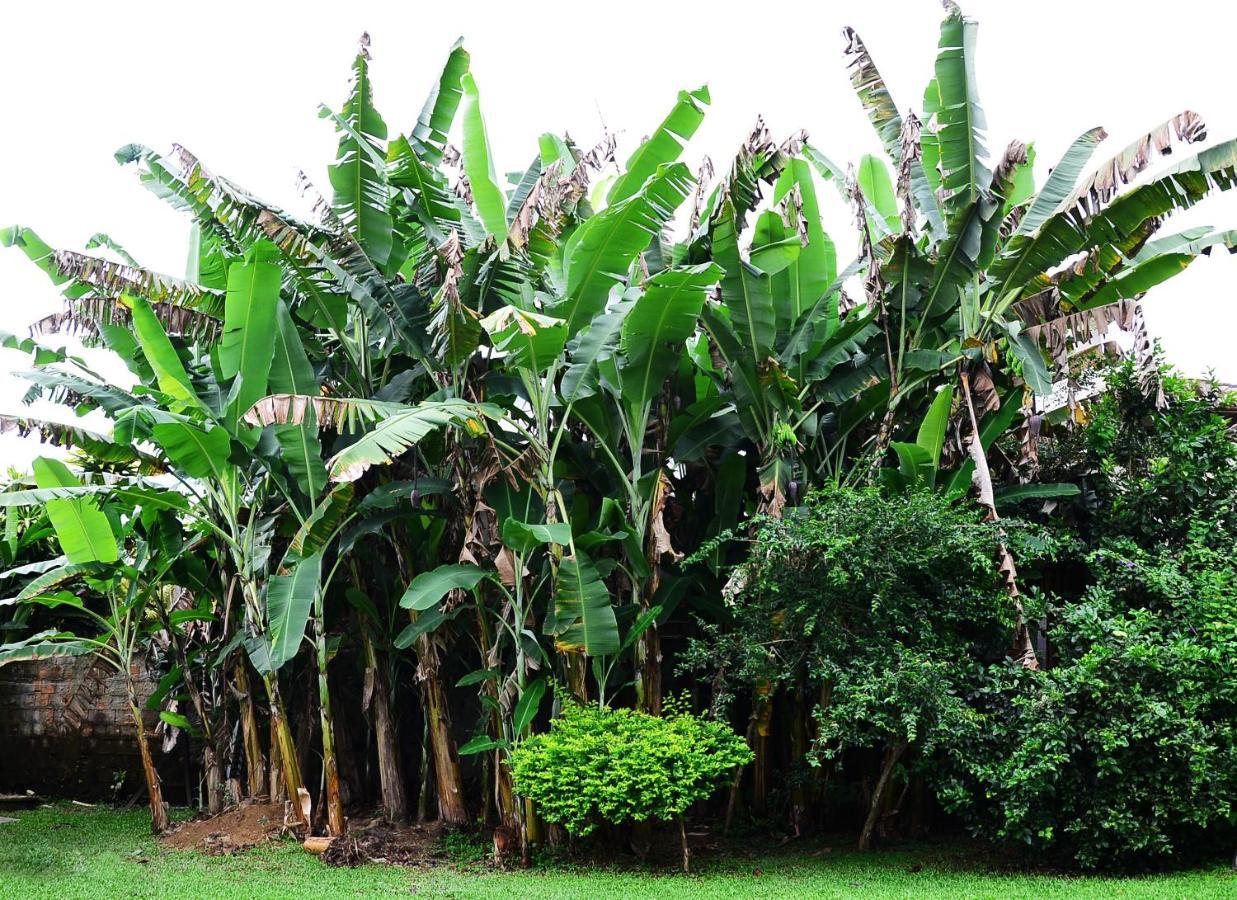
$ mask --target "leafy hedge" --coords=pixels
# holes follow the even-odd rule
[[[720,778],[753,757],[745,742],[726,723],[696,716],[671,701],[660,718],[624,708],[614,709],[568,702],[548,732],[528,738],[513,751],[510,758],[516,791],[534,801],[541,816],[579,837],[591,833],[601,821],[617,824],[679,818],[694,802],[709,798]]]

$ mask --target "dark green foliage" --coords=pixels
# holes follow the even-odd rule
[[[809,144],[755,127],[716,174],[686,147],[710,100],[706,89],[686,94],[622,165],[608,137],[591,150],[549,133],[527,148],[514,178],[500,180],[467,50],[454,46],[411,131],[398,135],[373,106],[368,35],[357,50],[351,91],[336,116],[340,150],[309,222],[267,205],[178,146],[167,156],[130,144],[116,157],[193,223],[184,279],[150,271],[99,235],[128,265],[49,245],[23,225],[0,230],[65,296],[67,307],[32,333],[64,327],[117,353],[137,381],[124,391],[67,351],[0,334],[0,345],[30,356],[28,403],[41,397],[110,422],[101,434],[29,416],[0,416],[0,432],[38,433],[68,449],[74,468],[40,459],[35,481],[0,493],[0,508],[46,507],[46,515],[3,522],[0,663],[105,650],[121,673],[151,657],[164,721],[201,734],[204,794],[217,810],[234,775],[251,797],[273,793],[271,760],[302,824],[344,832],[344,805],[380,804],[396,822],[432,804],[449,824],[519,823],[524,857],[541,837],[522,801],[581,835],[600,823],[675,818],[750,755],[756,764],[732,783],[727,811],[801,827],[837,823],[817,809],[841,794],[869,805],[860,845],[901,828],[899,794],[927,810],[924,784],[938,778],[978,831],[1069,851],[1086,864],[1131,853],[1167,854],[1230,812],[1236,453],[1214,395],[1144,365],[1116,369],[1084,432],[1043,436],[1058,458],[1037,473],[1031,457],[1043,421],[1023,413],[1052,391],[1056,367],[1110,323],[1135,323],[1138,298],[1214,246],[1237,248],[1237,233],[1197,229],[1149,240],[1172,213],[1237,184],[1237,140],[1216,145],[1132,186],[1150,159],[1206,136],[1196,113],[1177,115],[1109,162],[1089,163],[1103,129],[1081,135],[1036,192],[1032,150],[1017,140],[990,159],[976,78],[976,25],[949,1],[920,121],[895,103],[858,34],[846,30],[846,66],[892,165],[867,155],[853,177]],[[661,704],[669,685],[663,659],[709,674],[710,718]],[[553,681],[591,708],[570,705],[542,736],[544,692]],[[1048,518],[1066,510],[1076,533],[996,519],[998,508]],[[858,256],[840,271],[831,229],[856,223]],[[750,719],[751,752],[721,719],[730,698]],[[831,181],[844,192],[851,214],[823,216],[818,194]],[[1012,634],[1018,657],[1046,672],[1005,671]],[[147,763],[153,814],[161,828],[155,766]],[[89,635],[60,630],[62,618],[87,618]],[[462,721],[477,723],[467,746],[455,746]],[[751,539],[719,553],[721,534]]]
[[[1084,432],[1085,464],[1092,474],[1089,480],[1100,508],[1092,529],[1095,537],[1125,536],[1145,546],[1168,542],[1179,546],[1199,539],[1214,547],[1237,538],[1237,444],[1232,439],[1229,422],[1218,412],[1224,402],[1217,384],[1166,375],[1162,380],[1168,406],[1160,410],[1140,389],[1134,365],[1128,361],[1108,370],[1106,393],[1091,408],[1092,420]],[[1205,522],[1207,534],[1194,529]]]
[[[978,727],[981,718],[964,702],[962,687],[975,668],[967,662],[896,646],[892,652],[856,659],[852,665],[838,668],[828,706],[816,710],[820,731],[813,758],[817,761],[838,758],[847,747],[893,746],[899,754],[912,746],[924,759],[941,747],[948,748]]]
[[[677,819],[696,801],[709,798],[721,776],[750,761],[752,755],[743,740],[724,723],[696,716],[671,701],[660,718],[627,709],[611,709],[568,702],[548,733],[539,734],[523,742],[511,754],[510,761],[517,791],[535,802],[539,813],[549,822],[561,824],[574,836],[588,835],[601,822],[618,823]]]
[[[1049,637],[1061,653],[1056,666],[1041,673],[999,666],[979,697],[985,720],[958,758],[965,758],[965,774],[949,779],[941,795],[946,804],[964,815],[977,833],[1064,854],[1087,868],[1158,864],[1197,849],[1208,828],[1233,824],[1237,779],[1237,643],[1230,574],[1226,616],[1219,618],[1219,597],[1197,582],[1202,592],[1187,616],[1170,610],[1120,609],[1116,591],[1101,583],[1083,601],[1055,611]],[[1166,574],[1161,566],[1151,578]]]
[[[751,544],[749,560],[730,582],[735,588],[728,604],[733,624],[726,629],[705,625],[705,638],[694,643],[690,658],[694,664],[724,666],[734,680],[751,686],[763,679],[785,684],[803,678],[849,685],[857,663],[890,670],[900,667],[903,654],[913,654],[917,660],[964,660],[993,653],[1007,632],[1003,620],[1008,608],[992,563],[997,545],[997,532],[970,507],[949,505],[938,494],[919,492],[888,498],[875,489],[837,489],[811,494],[804,506],[761,524]]]
[[[1095,403],[1090,424],[1066,445],[1086,449],[1074,462],[1085,470],[1097,503],[1081,524],[1081,595],[1048,608],[1051,667],[1041,673],[995,667],[978,697],[985,724],[956,758],[964,761],[961,773],[950,779],[941,796],[981,834],[1053,851],[1088,867],[1162,864],[1233,832],[1237,791],[1237,578],[1233,518],[1237,489],[1237,447],[1219,410],[1221,399],[1214,387],[1166,377],[1167,407],[1160,409],[1142,395],[1132,368],[1123,364],[1108,374],[1109,392]]]
[[[780,686],[801,696],[821,697],[814,711],[816,728],[806,755],[808,763],[839,767],[850,749],[884,752],[883,779],[870,804],[873,817],[896,766],[930,773],[939,757],[978,729],[981,717],[967,702],[987,663],[1000,658],[1007,646],[1009,601],[993,566],[998,540],[998,530],[969,505],[950,504],[940,494],[921,490],[889,497],[874,489],[837,489],[811,494],[804,506],[759,526],[747,561],[732,580],[731,626],[722,628],[704,625],[705,637],[693,643],[690,663],[730,673],[734,681],[769,697]],[[1024,559],[1051,546],[1050,536],[1010,523],[1007,532],[1021,542]]]

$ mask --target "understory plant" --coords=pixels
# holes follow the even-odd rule
[[[656,820],[679,823],[684,871],[689,870],[690,856],[683,818],[695,802],[708,799],[723,777],[753,758],[743,739],[724,722],[696,715],[675,698],[667,698],[660,717],[629,709],[585,705],[568,700],[548,731],[527,739],[512,752],[511,761],[516,791],[533,800],[546,820],[563,826],[572,836],[587,836],[602,823],[618,825]]]

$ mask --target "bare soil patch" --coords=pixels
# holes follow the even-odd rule
[[[441,839],[447,827],[442,822],[396,826],[379,819],[374,819],[367,822],[350,822],[347,835],[334,840],[323,855],[323,861],[332,866],[354,866],[369,862],[399,865],[416,865],[432,861],[441,855]]]
[[[190,820],[178,824],[175,829],[162,837],[160,842],[166,847],[177,850],[201,850],[214,855],[224,855],[247,849],[278,835],[284,825],[284,807],[282,803],[246,803],[213,817]]]

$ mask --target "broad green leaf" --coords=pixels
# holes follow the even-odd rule
[[[481,327],[489,334],[491,342],[508,369],[524,369],[538,375],[544,372],[562,353],[568,337],[566,324],[562,319],[516,308],[512,306],[503,306],[481,320]]]
[[[314,554],[298,561],[291,573],[274,575],[269,579],[266,601],[270,650],[270,669],[275,672],[296,655],[305,632],[311,610],[319,584],[322,560],[321,554]]]
[[[612,205],[633,196],[657,171],[660,166],[677,161],[682,152],[684,144],[694,135],[705,116],[703,107],[712,102],[706,85],[696,90],[680,92],[675,106],[650,137],[643,141],[627,161],[624,172],[612,185],[607,196],[607,205]]]
[[[452,589],[471,590],[485,578],[491,574],[490,570],[474,565],[464,564],[445,564],[416,576],[409,585],[399,601],[401,606],[420,612],[435,607]]]
[[[1031,337],[1020,330],[1014,331],[1018,323],[1014,323],[1009,338],[1009,349],[1020,362],[1023,379],[1036,394],[1042,397],[1050,395],[1053,389],[1052,379],[1039,347]]]
[[[777,202],[789,203],[794,188],[800,207],[798,212],[806,226],[807,241],[790,267],[789,290],[785,310],[779,310],[779,318],[785,318],[785,325],[779,324],[779,329],[787,329],[797,321],[805,309],[820,300],[837,276],[837,261],[835,245],[824,230],[810,163],[806,159],[796,158],[791,160],[775,185],[774,197]]]
[[[461,37],[452,47],[439,79],[428,95],[409,138],[419,157],[431,166],[437,166],[441,162],[450,130],[463,95],[462,78],[469,70],[470,56],[463,46]]]
[[[618,626],[607,588],[593,562],[578,552],[575,556],[567,556],[560,560],[555,598],[555,615],[561,629],[556,636],[556,648],[568,652],[584,652],[591,656],[601,656],[615,653],[620,645]]]
[[[187,281],[200,284],[215,290],[226,290],[227,270],[227,259],[221,251],[216,241],[204,239],[202,226],[196,221],[191,225],[185,277]],[[131,265],[138,265],[135,261],[105,235],[97,234],[86,247],[107,246],[122,254]]]
[[[456,683],[456,687],[466,687],[486,681],[494,681],[502,679],[502,673],[496,669],[479,669],[471,672],[460,678]]]
[[[482,734],[474,737],[461,746],[458,751],[460,756],[467,756],[495,749],[506,748],[509,744],[505,741],[492,738],[488,735]]]
[[[202,404],[196,395],[182,363],[160,322],[145,299],[122,294],[120,302],[130,309],[135,334],[148,363],[154,371],[161,391],[188,406],[201,408]]]
[[[548,168],[555,163],[559,164],[564,177],[570,174],[574,169],[577,163],[576,159],[567,143],[560,136],[547,132],[539,135],[539,151],[542,168]]]
[[[71,564],[110,563],[119,560],[119,548],[109,520],[93,498],[84,497],[79,499],[61,499],[49,501],[46,506],[47,513],[66,557]],[[63,463],[55,459],[40,457],[33,460],[33,472],[38,488],[60,488],[80,486],[80,482]]]
[[[1071,145],[1058,163],[1051,169],[1043,187],[1039,190],[1027,211],[1020,220],[1013,234],[1018,235],[1034,233],[1053,213],[1059,210],[1064,201],[1071,195],[1080,175],[1097,146],[1104,140],[1106,134],[1103,128],[1097,127],[1081,134]]]
[[[529,481],[524,479],[512,479],[504,475],[495,479],[485,488],[485,498],[487,503],[494,511],[496,522],[500,524],[510,519],[526,523],[538,523],[544,521],[545,515],[544,502],[534,489]],[[0,492],[0,500],[4,496]]]
[[[161,710],[159,713],[160,720],[169,725],[187,732],[191,732],[193,727],[188,718],[184,715],[167,710]]]
[[[933,400],[917,434],[916,443],[929,453],[934,469],[939,468],[941,452],[944,444],[953,398],[953,387],[948,387],[939,391]]]
[[[662,612],[663,606],[656,605],[640,613],[629,628],[618,651],[620,654],[630,649],[639,637],[655,622]]]
[[[899,458],[899,470],[906,484],[913,488],[930,488],[935,485],[936,467],[933,463],[931,451],[919,445],[901,442],[891,442],[890,446]]]
[[[1014,208],[1027,203],[1035,194],[1034,169],[1036,158],[1035,145],[1032,143],[1027,145],[1025,162],[1015,164],[1009,176],[1009,187],[1006,191],[1001,216],[1003,220]]]
[[[629,533],[624,531],[615,532],[607,531],[591,530],[575,536],[573,540],[576,547],[585,550],[590,550],[597,546],[614,541],[624,541],[630,537]]]
[[[861,191],[876,213],[876,217],[869,215],[869,225],[876,237],[886,234],[897,234],[901,228],[897,201],[891,177],[885,162],[869,154],[862,157],[857,172],[857,179]]]
[[[173,421],[156,424],[151,430],[152,438],[162,449],[172,464],[189,477],[199,479],[212,479],[217,482],[223,481],[230,468],[230,437],[226,429],[218,426],[205,430],[184,422]]]
[[[543,544],[556,544],[562,546],[569,546],[572,535],[570,523],[557,523],[545,524],[525,522],[510,518],[502,521],[500,528],[503,543],[514,551],[528,553]]]
[[[465,72],[461,77],[463,97],[463,133],[462,162],[479,216],[487,232],[500,241],[506,238],[509,226],[506,216],[504,197],[497,183],[486,130],[480,107],[479,92],[471,73]]]
[[[650,278],[621,326],[621,341],[625,362],[621,372],[623,398],[629,408],[638,409],[652,402],[671,370],[677,365],[685,341],[695,332],[698,318],[709,291],[721,277],[721,269],[715,264],[710,263],[679,269],[669,269]]]
[[[55,260],[55,250],[47,244],[31,228],[20,226],[11,226],[0,230],[0,245],[7,247],[18,247],[41,270],[45,273],[55,286],[61,289],[65,297],[72,299],[83,296],[89,292],[89,287],[68,276],[62,274]]]
[[[1183,272],[1197,257],[1194,253],[1185,252],[1181,253],[1164,253],[1127,268],[1115,277],[1107,281],[1089,297],[1073,306],[1078,311],[1092,309],[1127,299],[1136,299],[1152,288]]]
[[[1183,231],[1147,242],[1130,260],[1133,264],[1140,264],[1166,254],[1180,253],[1192,255],[1209,254],[1214,247],[1221,246],[1231,253],[1237,248],[1237,230],[1215,231],[1208,227],[1200,227]]]
[[[447,622],[455,619],[465,607],[459,606],[449,612],[444,612],[438,607],[433,607],[427,610],[416,614],[416,619],[402,630],[392,643],[396,649],[406,649],[421,637],[432,633]]]
[[[712,343],[728,367],[731,378],[730,388],[734,392],[736,412],[748,436],[753,439],[759,439],[763,433],[762,423],[768,421],[770,398],[766,395],[755,360],[755,354],[750,346],[740,339],[725,316],[726,309],[710,304],[704,307],[701,314],[701,322]]]
[[[803,248],[802,243],[797,233],[787,236],[787,230],[781,215],[776,210],[765,210],[756,221],[750,255],[753,266],[768,275],[778,275],[796,262]],[[786,295],[790,293],[787,284]]]
[[[42,506],[51,501],[59,499],[71,499],[101,494],[113,495],[134,505],[142,505],[150,508],[186,510],[189,504],[183,495],[170,491],[157,490],[145,487],[122,484],[53,487],[18,491],[0,491],[0,507]]]
[[[513,221],[527,202],[543,171],[539,152],[533,159],[515,184],[510,193],[505,213],[507,219]]]
[[[956,222],[979,199],[991,180],[991,173],[986,164],[987,152],[983,144],[983,134],[986,124],[978,99],[975,66],[976,23],[964,17],[958,7],[951,7],[941,26],[939,49],[935,69],[936,82],[940,97],[940,107],[936,112],[943,205],[950,232],[956,234]]]
[[[99,649],[95,644],[79,639],[71,633],[46,630],[20,641],[0,645],[0,667],[10,663],[58,657],[69,657],[85,655],[95,652]]]
[[[317,381],[295,324],[285,304],[281,301],[277,304],[275,319],[274,354],[270,369],[269,386],[272,393],[310,395],[318,391]],[[327,479],[315,411],[308,411],[305,419],[299,424],[275,425],[273,430],[280,445],[285,463],[305,497],[312,503],[325,487]]]
[[[381,269],[387,266],[393,251],[393,223],[388,207],[388,190],[384,172],[376,163],[374,157],[384,158],[388,127],[374,107],[369,72],[369,55],[363,46],[352,64],[353,75],[349,95],[339,116],[348,127],[342,130],[335,164],[328,167],[329,180],[334,191],[332,206],[336,216],[351,233],[374,265]]]
[[[905,354],[904,364],[907,369],[928,372],[937,372],[949,362],[957,360],[959,354],[943,351],[919,349],[909,351]]]
[[[404,198],[428,234],[438,243],[445,241],[450,233],[459,232],[464,235],[469,245],[480,243],[485,237],[484,227],[474,218],[466,203],[454,194],[442,173],[428,164],[413,148],[407,139],[401,137],[391,142],[389,149],[388,177],[391,184],[404,190]]]
[[[34,593],[20,599],[23,603],[40,605],[50,609],[57,609],[61,607],[71,607],[79,609],[85,608],[83,599],[66,590],[62,590],[51,594],[44,594]],[[0,605],[8,605],[15,602],[15,600],[0,601]]]
[[[79,395],[90,400],[111,417],[117,416],[134,407],[142,405],[143,401],[133,394],[113,384],[90,380],[70,373],[48,368],[19,373],[21,378],[41,387],[48,392],[54,392],[59,389]]]
[[[241,378],[239,389],[229,406],[229,419],[235,423],[259,399],[266,395],[274,351],[276,324],[276,308],[280,301],[281,269],[268,260],[277,253],[273,245],[262,241],[245,258],[229,267],[225,305],[224,331],[219,351],[220,368],[225,379]]]
[[[735,333],[741,338],[751,358],[762,360],[770,354],[776,334],[776,315],[769,277],[749,264],[741,255],[737,228],[739,217],[732,200],[727,197],[714,220],[712,242],[714,259],[725,271],[721,284],[723,301],[729,311]]]
[[[865,261],[857,257],[833,281],[817,300],[804,310],[795,322],[784,340],[780,359],[787,367],[812,362],[835,336],[841,324],[838,310],[839,292],[847,280],[864,269]],[[852,320],[848,315],[847,322]]]
[[[21,602],[32,598],[48,590],[58,587],[83,575],[99,572],[99,565],[94,562],[78,564],[70,564],[61,566],[34,578],[24,585],[15,600]]]
[[[645,250],[686,198],[693,180],[686,166],[680,163],[660,167],[638,192],[588,219],[575,233],[566,262],[566,298],[560,312],[566,319],[568,336],[573,335],[604,310],[612,288],[625,283],[630,269],[641,252]]]
[[[531,724],[537,713],[546,692],[547,686],[545,678],[539,678],[526,685],[520,695],[513,712],[513,732],[517,737],[522,735]]]
[[[327,495],[319,499],[311,513],[300,526],[289,542],[285,563],[317,553],[322,553],[337,533],[344,521],[355,494],[355,487],[351,483],[335,484]]]
[[[4,542],[9,551],[10,558],[16,555],[23,543],[30,545],[30,535],[38,533],[40,538],[46,535],[46,529],[38,527],[28,529],[19,541],[19,516],[6,516],[4,526]],[[29,575],[39,575],[63,567],[67,562],[67,557],[59,556],[51,559],[40,560],[13,567],[0,573],[0,580]]]
[[[1000,487],[994,489],[994,500],[998,506],[1011,505],[1029,499],[1054,499],[1081,495],[1081,490],[1078,485],[1071,483],[1033,483]]]
[[[386,415],[373,430],[363,435],[352,444],[332,457],[327,467],[333,481],[352,481],[357,479],[372,465],[386,465],[401,455],[409,448],[440,427],[453,426],[475,434],[484,433],[485,427],[480,420],[483,415],[493,417],[498,415],[496,410],[483,404],[473,404],[458,400],[424,402]]]
[[[560,386],[560,396],[566,404],[592,396],[597,390],[599,364],[613,357],[618,348],[622,326],[635,303],[635,297],[626,296],[610,308],[593,319],[589,326],[576,334],[567,344],[567,351],[570,364],[563,376]]]

